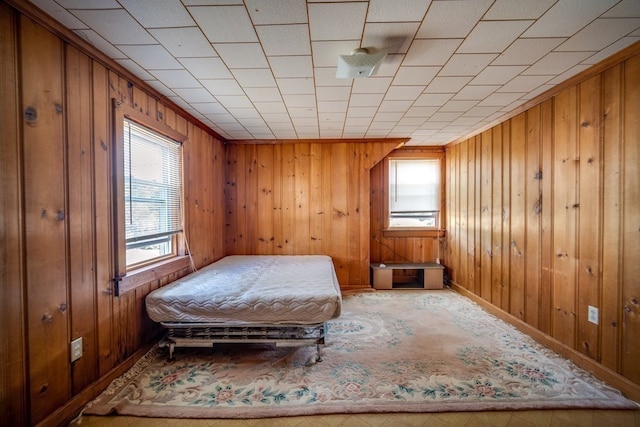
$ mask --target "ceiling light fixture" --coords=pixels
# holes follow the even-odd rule
[[[368,49],[364,48],[359,48],[352,51],[350,55],[339,55],[336,76],[336,78],[365,78],[375,75],[379,66],[386,55],[386,53],[369,53]]]

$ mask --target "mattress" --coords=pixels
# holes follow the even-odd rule
[[[340,289],[331,258],[323,255],[304,255],[300,256],[278,255],[234,255],[226,257],[151,293],[146,298],[146,311],[153,321],[166,323],[175,322],[233,324],[242,325],[286,324],[311,325],[325,322],[340,315],[342,302]]]

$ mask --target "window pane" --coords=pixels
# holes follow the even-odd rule
[[[182,230],[182,156],[180,144],[142,127],[134,122],[125,119],[124,128],[124,160],[125,224],[125,237],[127,248],[127,265],[137,264],[141,261],[163,256],[172,253],[170,236]]]
[[[437,227],[440,197],[440,176],[439,161],[435,159],[390,159],[389,164],[389,227],[426,227],[433,228]]]

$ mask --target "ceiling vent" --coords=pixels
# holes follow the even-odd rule
[[[386,55],[386,53],[369,53],[368,49],[364,48],[359,48],[352,51],[350,55],[339,55],[336,76],[336,78],[365,78],[375,75],[379,66]]]

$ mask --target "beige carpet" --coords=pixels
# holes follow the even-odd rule
[[[276,348],[264,345],[223,345],[210,349],[176,349],[176,361],[169,362],[163,349],[154,348],[126,374],[112,383],[109,388],[85,409],[84,414],[106,414],[114,412],[125,415],[181,418],[250,418],[337,413],[473,411],[481,410],[561,408],[638,408],[635,404],[587,373],[541,346],[509,325],[489,314],[467,299],[451,291],[403,291],[394,290],[345,294],[342,317],[330,322],[322,362],[307,367],[306,363],[316,348]]]

